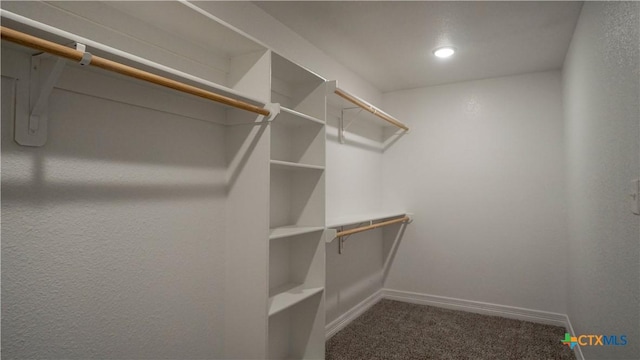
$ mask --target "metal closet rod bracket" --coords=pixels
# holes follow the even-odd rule
[[[326,242],[329,243],[338,238],[339,246],[338,244],[339,254],[342,254],[344,250],[344,242],[349,236],[357,233],[379,228],[386,226],[397,224],[409,224],[413,222],[413,214],[407,213],[399,217],[382,219],[384,221],[372,220],[362,222],[355,228],[347,230],[343,230],[344,226],[339,226],[338,229],[330,229],[327,233]]]

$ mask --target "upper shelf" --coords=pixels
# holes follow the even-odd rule
[[[397,217],[403,216],[407,214],[405,211],[391,211],[387,212],[379,212],[364,214],[358,214],[340,217],[327,220],[326,228],[336,228],[342,226],[358,224],[365,222],[376,221]]]
[[[327,221],[327,227],[328,229],[325,240],[327,243],[331,243],[335,238],[340,238],[339,253],[342,253],[342,244],[344,237],[361,232],[400,223],[408,223],[412,221],[412,215],[404,212],[387,212],[383,213],[362,214],[335,219]],[[347,226],[350,227],[346,230],[342,229],[337,230],[335,229],[343,226]],[[353,225],[359,225],[354,228]]]
[[[336,107],[344,112],[352,111],[354,117],[362,118],[375,123],[383,127],[395,127],[405,131],[409,130],[408,126],[397,119],[371,104],[366,101],[359,98],[338,87],[336,80],[327,82],[327,100],[330,106]]]
[[[191,85],[212,90],[222,95],[246,101],[261,106],[269,102],[269,52],[266,47],[221,22],[200,7],[186,2],[2,2],[2,22],[4,26],[60,44],[75,42],[83,43],[92,54]],[[121,19],[123,28],[116,28],[113,23],[108,23],[106,19]],[[76,23],[82,23],[82,27],[72,27]],[[184,22],[177,19],[189,19]],[[128,35],[135,32],[135,37]]]

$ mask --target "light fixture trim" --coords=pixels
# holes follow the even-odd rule
[[[444,47],[440,47],[433,50],[433,53],[436,57],[441,58],[448,58],[455,54],[456,50],[456,48],[451,46],[442,46]]]

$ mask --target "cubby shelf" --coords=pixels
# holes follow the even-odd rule
[[[325,287],[315,287],[307,288],[304,284],[288,283],[272,290],[273,295],[269,299],[269,309],[268,313],[270,317],[302,301],[323,291]]]
[[[284,107],[317,119],[324,119],[325,115],[326,107],[324,79],[310,71],[296,64],[276,53],[272,52],[271,63],[271,102],[279,103]]]
[[[286,170],[296,170],[305,169],[320,170],[324,170],[324,166],[322,166],[307,164],[291,162],[278,160],[271,160],[270,162],[272,167],[279,169]]]
[[[283,106],[280,108],[281,112],[276,119],[276,121],[280,121],[285,122],[290,125],[297,125],[301,121],[309,121],[324,126],[325,122],[316,118],[302,113],[288,108]]]
[[[275,228],[270,229],[270,234],[269,239],[276,239],[295,236],[324,230],[324,227],[309,227],[287,226]]]

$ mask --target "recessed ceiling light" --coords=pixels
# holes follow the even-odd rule
[[[447,58],[451,56],[455,53],[455,48],[447,46],[448,47],[441,47],[434,50],[433,53],[436,57],[443,58]]]

